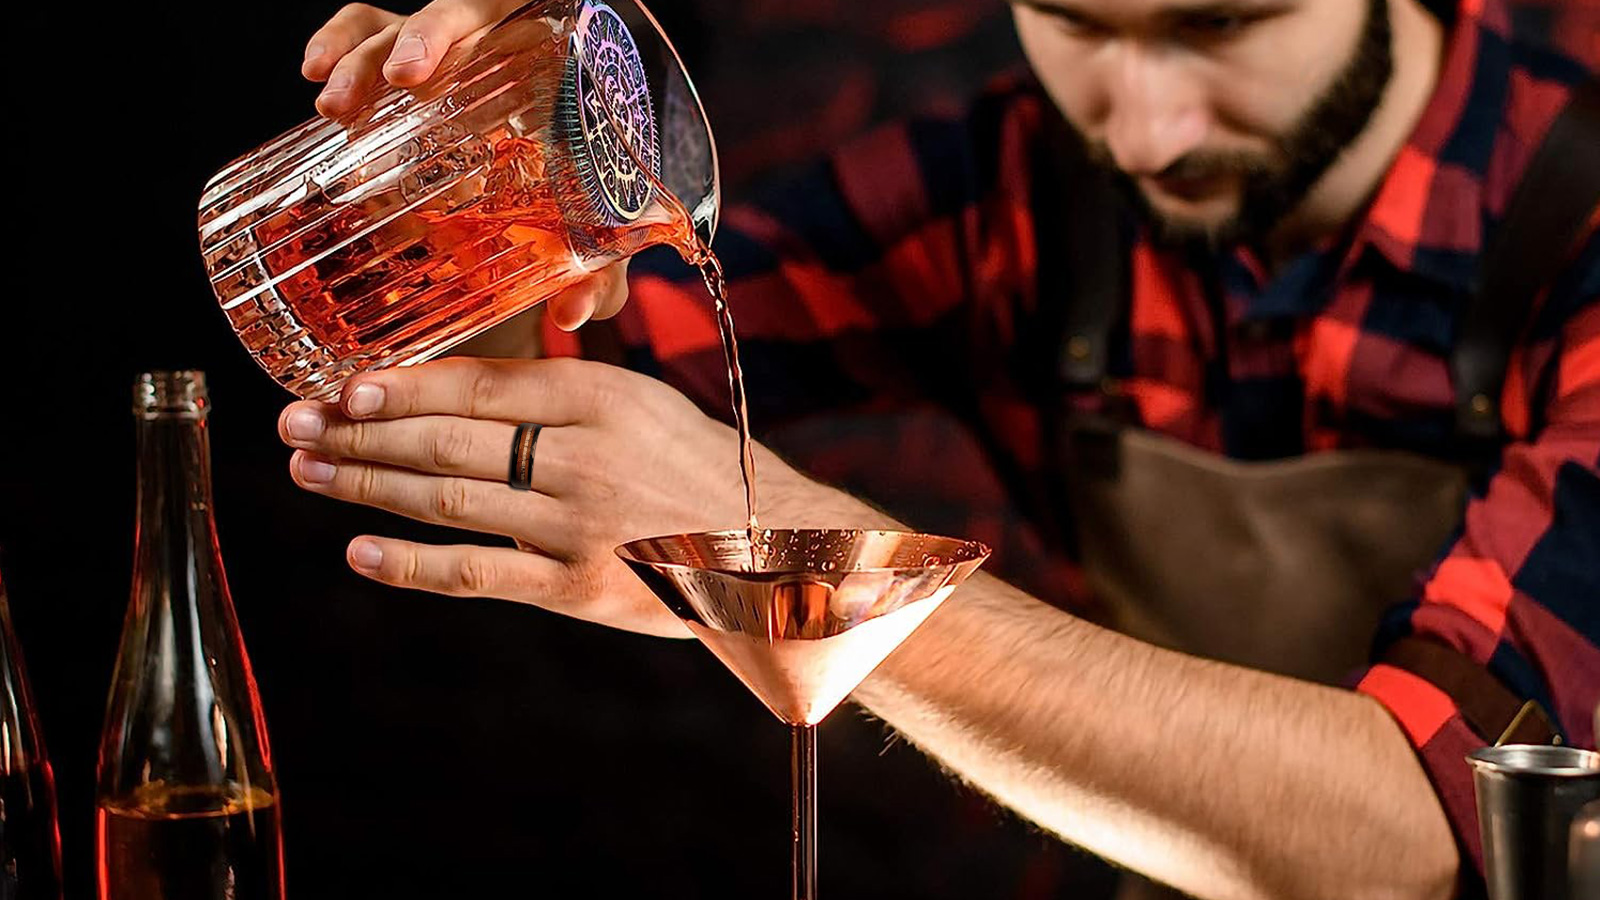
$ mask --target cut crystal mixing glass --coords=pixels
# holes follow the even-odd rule
[[[229,164],[210,180],[200,201],[199,234],[206,271],[228,320],[256,361],[281,384],[302,397],[328,398],[355,371],[420,363],[522,312],[607,265],[653,244],[670,243],[690,258],[712,238],[720,205],[715,145],[697,94],[674,49],[647,9],[631,0],[541,0],[525,6],[449,54],[432,80],[413,89],[380,88],[339,120],[311,120]]]

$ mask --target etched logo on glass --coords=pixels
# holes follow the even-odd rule
[[[653,188],[652,177],[660,177],[660,154],[650,91],[645,70],[634,40],[622,19],[605,2],[586,2],[578,19],[576,39],[579,63],[576,75],[576,93],[582,148],[580,158],[588,161],[583,179],[598,203],[620,223],[636,220],[649,204]],[[641,165],[650,167],[649,176],[640,170]]]

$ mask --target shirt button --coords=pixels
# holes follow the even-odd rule
[[[1272,328],[1269,322],[1261,320],[1254,320],[1242,323],[1239,330],[1240,337],[1244,340],[1251,342],[1263,342],[1269,340],[1272,335]]]

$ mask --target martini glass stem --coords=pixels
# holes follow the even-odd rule
[[[792,730],[792,807],[793,843],[792,850],[793,900],[816,900],[817,852],[817,767],[816,728],[812,725],[793,725]]]

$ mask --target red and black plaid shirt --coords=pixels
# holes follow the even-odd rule
[[[729,275],[756,427],[813,473],[865,492],[916,524],[982,539],[997,547],[996,569],[1038,596],[1071,607],[1087,604],[1052,490],[1037,362],[1039,291],[1030,162],[1052,109],[1036,85],[1024,82],[987,94],[964,118],[916,120],[871,133],[781,188],[727,210],[715,245]],[[1515,37],[1504,0],[1462,0],[1435,96],[1349,238],[1272,276],[1244,249],[1219,257],[1207,274],[1141,239],[1133,245],[1131,305],[1115,362],[1144,426],[1234,458],[1260,459],[1349,447],[1386,447],[1451,458],[1454,399],[1447,363],[1456,327],[1484,249],[1532,153],[1585,70]],[[1472,490],[1459,531],[1377,643],[1411,632],[1436,638],[1480,662],[1519,696],[1540,700],[1572,744],[1595,746],[1592,718],[1600,698],[1600,242],[1591,229],[1570,272],[1544,299],[1512,359],[1502,401],[1506,442],[1497,470]],[[630,365],[671,382],[713,412],[725,412],[728,382],[704,289],[679,262],[645,256],[634,262],[633,301],[616,325]],[[1466,754],[1493,737],[1474,733],[1445,693],[1403,670],[1379,664],[1352,682],[1387,706],[1415,745],[1469,858],[1482,867]],[[572,336],[546,331],[551,353],[580,353]],[[1211,278],[1225,286],[1222,310],[1210,309],[1202,283]]]

